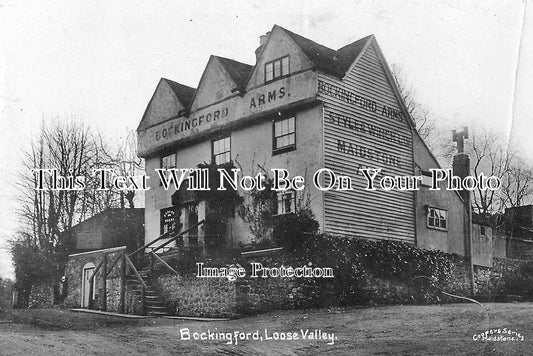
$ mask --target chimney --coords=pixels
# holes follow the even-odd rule
[[[473,254],[474,250],[472,232],[472,209],[470,197],[470,191],[464,189],[458,191],[464,202],[467,213],[464,229],[465,233],[465,239],[464,243],[465,253],[465,257],[468,263],[469,271],[471,293],[475,296],[476,288],[474,275]],[[468,138],[468,128],[464,127],[462,131],[459,132],[453,131],[453,142],[457,142],[457,153],[453,158],[453,175],[461,178],[461,180],[470,175],[470,160],[468,155],[464,151],[464,140]]]
[[[259,39],[259,47],[255,50],[256,58],[256,63],[258,59],[261,52],[269,37],[271,32],[270,31],[265,34],[260,36]]]
[[[452,167],[453,171],[453,175],[460,177],[462,181],[465,177],[470,175],[470,163],[469,156],[464,151],[464,140],[468,138],[468,128],[464,126],[463,131],[457,132],[453,129],[453,142],[457,142],[457,148],[458,152],[455,156],[454,154]],[[470,204],[469,197],[469,192],[465,190],[460,190],[459,193],[463,199],[467,204]]]

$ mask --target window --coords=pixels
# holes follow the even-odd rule
[[[214,140],[212,144],[213,160],[216,165],[220,165],[226,163],[231,162],[231,143],[230,136],[229,136],[216,140]]]
[[[486,227],[482,225],[480,225],[480,235],[482,236],[486,236]]]
[[[428,207],[427,223],[428,227],[433,228],[446,230],[447,228],[447,211],[445,210],[440,209],[432,207]]]
[[[291,115],[291,117],[279,120],[274,121],[273,128],[274,133],[273,142],[273,153],[280,153],[296,149],[295,142],[296,138],[295,127],[295,117]]]
[[[176,168],[177,164],[177,155],[178,154],[174,153],[173,154],[162,156],[160,162],[160,168],[163,169],[169,169]],[[166,176],[170,174],[170,172],[163,172]],[[161,180],[160,180],[159,184],[161,187],[162,183]]]
[[[177,164],[177,155],[178,154],[174,153],[173,154],[161,157],[161,163],[160,165],[162,169],[167,169],[176,168]]]
[[[432,176],[430,172],[426,171],[420,171],[421,179],[422,177],[421,184],[424,186],[432,186]]]
[[[289,74],[290,70],[289,65],[289,55],[284,57],[280,58],[265,64],[265,82],[268,82],[280,77],[284,76]]]
[[[295,212],[295,191],[290,190],[283,191],[277,192],[277,201],[275,207],[275,214],[277,215],[291,213]]]
[[[170,207],[170,208],[161,209],[160,212],[160,234],[163,234],[173,229],[174,228],[175,220],[175,211],[174,207]]]

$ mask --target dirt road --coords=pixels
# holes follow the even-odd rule
[[[515,304],[488,304],[481,307],[474,304],[460,304],[429,306],[393,306],[358,309],[354,308],[287,311],[279,311],[235,320],[206,322],[159,319],[128,320],[114,317],[71,312],[62,310],[19,310],[0,313],[0,355],[191,355],[211,355],[215,354],[238,355],[491,355],[533,355],[533,303]],[[502,332],[516,332],[505,336],[523,337],[524,341],[481,341],[481,334],[493,330],[493,336],[503,336]]]

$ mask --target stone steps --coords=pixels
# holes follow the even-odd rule
[[[138,271],[139,275],[147,287],[144,293],[145,311],[147,315],[152,316],[167,316],[169,315],[166,303],[164,303],[158,293],[154,290],[149,277],[149,269],[145,268]],[[140,282],[135,275],[127,275],[126,277],[127,283],[133,284],[133,289],[136,294],[140,296],[142,292],[142,288]]]

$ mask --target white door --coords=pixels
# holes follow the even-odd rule
[[[89,283],[90,279],[94,272],[95,268],[94,264],[90,263],[83,268],[82,279],[82,293],[81,308],[85,308],[89,307],[90,285]],[[95,291],[95,279],[93,279],[93,297],[94,299]]]

